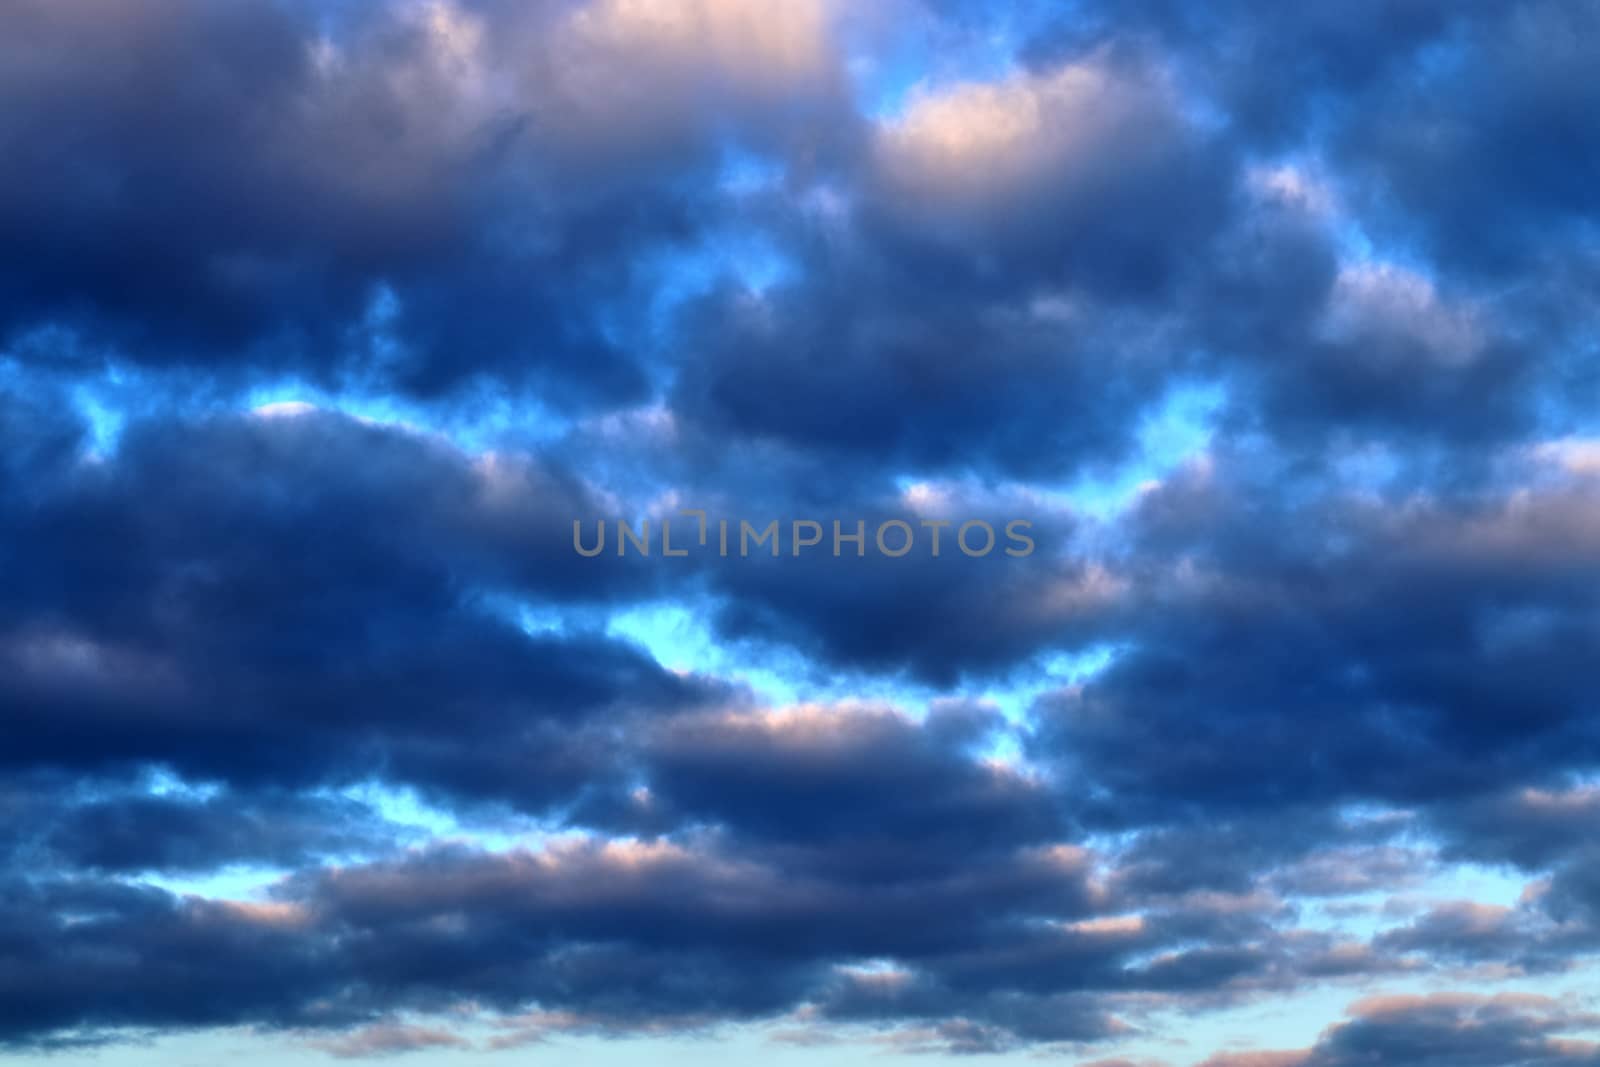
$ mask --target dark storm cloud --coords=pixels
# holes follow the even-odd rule
[[[381,819],[369,806],[345,798],[276,794],[236,795],[224,792],[200,798],[177,795],[155,795],[125,787],[64,789],[23,775],[9,795],[0,796],[0,811],[13,832],[6,845],[12,865],[106,873],[167,872],[205,873],[233,863],[296,867],[321,857],[386,852],[405,840],[411,833]]]
[[[1578,929],[1586,934],[1592,946],[1600,943],[1600,854],[1591,839],[1573,859],[1559,868],[1552,878],[1547,894],[1540,902],[1551,916],[1560,922],[1576,924]]]
[[[84,457],[84,426],[57,406],[44,411],[23,401],[6,404],[6,454],[15,464],[3,513],[15,550],[41,549],[38,568],[18,567],[7,608],[19,616],[47,605],[68,610],[93,600],[98,618],[111,628],[132,584],[161,577],[153,571],[208,557],[281,575],[284,585],[315,580],[314,568],[324,568],[326,596],[339,596],[341,582],[377,596],[407,597],[405,588],[384,591],[377,572],[388,562],[442,584],[457,583],[450,596],[493,586],[559,600],[597,600],[650,587],[652,574],[633,560],[600,559],[576,575],[571,568],[571,515],[614,515],[574,472],[527,452],[467,454],[430,433],[292,406],[252,413],[137,419],[127,427],[111,457]],[[261,596],[284,595],[264,573],[254,581]],[[327,537],[319,552],[296,550]]]
[[[468,930],[502,930],[513,942],[499,947],[481,941],[480,950],[512,960],[518,952],[541,943],[615,944],[614,962],[624,965],[637,950],[641,967],[652,967],[651,953],[681,953],[723,962],[821,965],[829,961],[885,955],[918,956],[982,944],[987,928],[1004,926],[1029,913],[1082,914],[1086,909],[1087,858],[1075,851],[1023,850],[983,870],[933,877],[908,876],[860,887],[723,853],[667,844],[592,841],[552,845],[541,853],[496,854],[438,851],[391,864],[354,868],[310,878],[312,900],[344,921],[395,937],[372,941],[373,952],[423,951],[427,939],[409,946],[401,933],[426,919],[446,912],[466,915]],[[480,968],[486,978],[499,968]]]
[[[1462,798],[1591,766],[1600,750],[1587,675],[1593,648],[1597,568],[1592,533],[1600,517],[1593,481],[1582,479],[1513,499],[1496,493],[1395,507],[1357,497],[1302,506],[1208,469],[1191,472],[1144,498],[1132,529],[1137,551],[1128,565],[1141,624],[1128,635],[1128,650],[1082,688],[1042,708],[1043,744],[1096,782],[1084,811],[1119,825],[1276,806],[1374,799],[1403,804]]]
[[[825,522],[823,545],[803,556],[713,562],[707,585],[720,598],[714,621],[724,639],[776,642],[800,649],[815,662],[848,669],[904,673],[920,681],[947,686],[963,676],[1001,675],[1044,650],[1086,644],[1104,632],[1093,625],[1115,610],[1118,591],[1102,570],[1072,549],[1069,523],[1020,501],[1014,511],[987,510],[980,501],[964,512],[958,499],[946,508],[925,513],[876,501],[840,510],[842,532],[853,535],[858,520],[866,522],[867,554],[859,557],[853,544],[844,543],[839,558],[834,557],[832,519]],[[872,541],[880,523],[893,519],[911,525],[915,539],[913,549],[900,559],[883,556]],[[984,520],[995,533],[995,549],[980,558],[964,555],[957,541],[960,525]],[[1033,539],[1033,549],[1026,557],[1008,556],[1006,550],[1027,551],[1025,544],[1007,539],[1006,526],[1016,518],[1032,524],[1015,530]],[[922,522],[947,522],[938,532],[941,554],[933,556],[934,530]],[[972,528],[969,541],[975,552],[987,536],[980,527]],[[893,547],[902,534],[892,529],[884,537]]]
[[[1543,2],[1493,5],[1467,25],[1417,78],[1395,81],[1374,121],[1350,124],[1341,141],[1355,175],[1372,183],[1371,195],[1386,226],[1422,244],[1451,267],[1503,277],[1529,265],[1559,261],[1597,208],[1595,175],[1600,172],[1600,125],[1593,120],[1600,93],[1591,74],[1592,45],[1600,31],[1600,16],[1590,5]]]
[[[276,884],[271,903],[229,904],[87,879],[13,879],[0,912],[0,933],[8,949],[0,980],[8,988],[0,1038],[19,1047],[98,1038],[109,1028],[248,1024],[349,1032],[351,1041],[400,1012],[429,1012],[467,1003],[507,1027],[531,1009],[546,1015],[550,1028],[625,1033],[644,1026],[695,1027],[718,1021],[767,1018],[813,1005],[815,1020],[933,1027],[943,1046],[960,1050],[967,1039],[940,1029],[953,1018],[982,1029],[997,1046],[1100,1039],[1120,1032],[1117,996],[1232,996],[1285,988],[1326,973],[1377,973],[1382,961],[1343,956],[1324,938],[1287,936],[1266,921],[1279,905],[1203,899],[1163,909],[1146,918],[1094,915],[1107,904],[1092,885],[1093,856],[1071,847],[1019,848],[962,871],[906,871],[864,882],[708,847],[570,837],[533,852],[434,847],[384,862],[305,872]]]
[[[1083,864],[1025,855],[989,876],[854,890],[739,860],[675,847],[591,842],[556,846],[539,854],[434,850],[397,863],[308,875],[283,887],[278,904],[228,905],[96,882],[14,884],[0,922],[6,944],[4,1038],[25,1043],[74,1028],[231,1023],[346,1026],[373,1012],[471,999],[505,1012],[532,1005],[576,1011],[619,1027],[662,1017],[682,1022],[775,1014],[825,986],[833,960],[867,951],[927,951],[971,942],[983,922],[1004,922],[1020,905],[1040,907],[1063,891],[1070,902],[1082,896]],[[229,968],[250,973],[220,980]]]
[[[1381,820],[1369,823],[1348,820],[1321,806],[1307,805],[1292,807],[1280,806],[1213,819],[1202,825],[1183,823],[1176,827],[1148,829],[1118,853],[1112,885],[1120,893],[1136,899],[1161,899],[1192,892],[1249,893],[1263,883],[1298,897],[1338,896],[1373,889],[1395,889],[1418,878],[1426,867],[1425,858],[1393,843],[1404,828]]]
[[[6,1044],[92,1039],[105,1027],[192,1027],[233,1024],[243,1017],[269,1024],[359,1019],[359,1014],[333,1000],[337,979],[325,944],[309,940],[259,910],[189,898],[181,900],[159,889],[108,882],[22,879],[8,874],[0,901],[0,1031]]]
[[[1228,215],[1230,174],[1218,149],[1181,114],[1179,102],[1150,64],[1094,57],[1037,75],[1019,74],[1000,84],[961,84],[913,98],[906,113],[875,128],[849,185],[822,187],[779,208],[774,228],[798,275],[758,295],[731,285],[693,304],[682,317],[680,346],[686,358],[673,399],[677,411],[711,429],[823,451],[861,466],[1061,474],[1080,464],[1125,457],[1137,414],[1161,398],[1165,375],[1183,367],[1157,306],[1203,252]]]
[[[1255,201],[1218,243],[1212,268],[1194,280],[1182,318],[1190,341],[1214,356],[1207,368],[1233,389],[1228,421],[1270,434],[1284,448],[1303,448],[1315,455],[1348,444],[1378,442],[1418,451],[1444,445],[1470,470],[1478,455],[1528,432],[1535,422],[1536,386],[1553,380],[1538,351],[1520,323],[1516,308],[1391,263],[1340,260],[1332,219],[1316,217],[1301,200],[1322,193],[1301,187],[1316,178],[1294,172],[1270,172],[1256,176]]]
[[[692,245],[705,223],[724,136],[762,150],[783,145],[785,121],[754,123],[776,106],[827,113],[835,88],[819,38],[786,66],[765,64],[761,37],[736,54],[727,39],[739,25],[710,25],[710,41],[620,5],[390,5],[332,15],[311,5],[214,6],[183,0],[132,7],[115,3],[12,4],[0,68],[0,132],[9,160],[0,197],[0,236],[13,267],[0,285],[0,329],[15,351],[42,362],[91,359],[106,346],[136,364],[202,367],[229,380],[296,371],[326,382],[354,380],[431,395],[481,375],[510,386],[534,385],[545,400],[577,405],[642,399],[648,387],[639,349],[650,253]]]
[[[1399,5],[1380,0],[1363,0],[1335,6],[1282,5],[1263,0],[1232,0],[1200,7],[1177,0],[1135,0],[1131,2],[1085,4],[1066,19],[1047,9],[1032,21],[1032,39],[1022,49],[1030,64],[1048,63],[1107,39],[1158,45],[1178,58],[1191,85],[1216,98],[1231,124],[1250,139],[1270,147],[1297,146],[1328,122],[1360,117],[1355,108],[1380,100],[1388,79],[1402,77],[1430,50],[1452,41],[1464,23],[1514,6],[1494,1],[1465,7],[1442,0],[1420,0]],[[980,5],[951,5],[981,19]]]
[[[1594,35],[1593,12],[1581,4],[1500,2],[1460,5],[1438,0],[1399,4],[1368,0],[1326,8],[1240,0],[1198,7],[1175,0],[1135,0],[1131,3],[1091,4],[1068,19],[1035,18],[1024,55],[1035,68],[1053,65],[1108,38],[1160,50],[1182,71],[1189,88],[1216,102],[1233,133],[1259,149],[1301,151],[1329,144],[1356,184],[1371,179],[1374,205],[1393,225],[1423,227],[1408,236],[1433,238],[1451,270],[1513,250],[1530,253],[1529,237],[1564,238],[1550,227],[1583,212],[1595,130],[1587,104],[1593,81],[1583,76],[1585,44]]]
[[[1206,372],[1264,394],[1271,418],[1312,435],[1346,424],[1381,435],[1502,435],[1521,423],[1529,355],[1491,330],[1471,359],[1429,353],[1427,326],[1404,323],[1406,285],[1341,311],[1326,248],[1260,230],[1269,211],[1241,196],[1250,157],[1190,112],[1181,72],[1200,35],[1158,4],[1119,17],[1164,28],[1146,44],[1074,49],[992,82],[955,83],[912,95],[901,114],[870,124],[847,109],[826,18],[802,4],[793,24],[763,31],[739,3],[707,5],[698,39],[670,17],[654,21],[620,5],[385,9],[329,20],[302,6],[214,13],[174,0],[141,10],[24,6],[29,47],[0,64],[20,105],[4,116],[15,151],[5,235],[18,263],[8,308],[13,350],[36,362],[96,358],[105,340],[132,361],[357,382],[430,394],[468,381],[533,388],[555,407],[645,400],[657,345],[649,311],[676,254],[703,248],[726,222],[770,239],[794,276],[757,299],[733,285],[698,301],[675,333],[676,407],[718,432],[785,441],[880,465],[1058,474],[1128,455],[1131,428],[1197,350],[1221,349],[1227,361]],[[775,162],[781,175],[768,205],[750,212],[718,183],[727,142]],[[1254,12],[1247,25],[1267,50],[1283,39],[1344,42],[1362,20]],[[1374,52],[1405,58],[1452,22],[1429,7],[1385,26],[1399,43]],[[1227,48],[1215,63],[1263,70]],[[1300,100],[1277,86],[1263,98]],[[723,38],[747,32],[743,52]]]
[[[1048,311],[1024,303],[968,303],[966,293],[932,301],[915,280],[852,276],[863,266],[824,261],[809,265],[808,278],[757,298],[733,290],[690,311],[681,342],[691,361],[679,378],[674,408],[711,432],[782,441],[802,449],[818,449],[870,469],[995,470],[1039,474],[1062,473],[1083,459],[1106,461],[1122,458],[1132,446],[1131,415],[1156,392],[1161,357],[1138,336],[1112,339],[1119,322],[1113,315],[1081,325],[1052,321]],[[1122,359],[1118,365],[1106,353],[1113,348]]]
[[[1351,1005],[1352,1019],[1329,1028],[1312,1048],[1301,1052],[1219,1054],[1198,1067],[1337,1067],[1407,1065],[1450,1067],[1586,1067],[1600,1062],[1600,1046],[1564,1035],[1593,1029],[1598,1019],[1551,998],[1511,994],[1489,997],[1460,994],[1438,994],[1430,996],[1374,997]]]
[[[1022,486],[996,487],[972,478],[906,483],[868,461],[864,466],[776,443],[737,451],[663,409],[647,409],[584,423],[550,449],[551,456],[623,498],[618,508],[637,537],[648,520],[653,556],[645,565],[628,549],[637,570],[708,623],[725,646],[754,656],[783,655],[814,680],[876,672],[945,687],[963,678],[999,678],[1029,666],[1044,650],[1085,647],[1105,635],[1105,618],[1116,610],[1119,590],[1087,545],[1104,532],[1052,497]],[[603,552],[570,568],[578,580],[590,565],[602,571],[617,561],[618,533],[608,522]],[[797,520],[817,523],[822,540],[796,554],[792,536]],[[584,545],[596,545],[598,515],[583,514]],[[663,526],[669,523],[674,552],[688,551],[682,559],[661,556]],[[706,544],[700,545],[700,518],[679,508],[705,511]],[[778,544],[754,540],[774,522]],[[726,556],[719,523],[726,523]]]
[[[707,823],[723,827],[753,855],[774,855],[836,878],[872,881],[938,874],[954,876],[981,856],[1003,856],[1015,848],[1057,841],[1065,827],[1048,784],[1005,767],[983,763],[978,753],[1004,726],[997,713],[959,706],[937,706],[921,724],[892,709],[801,707],[755,715],[739,712],[689,714],[664,723],[642,741],[642,774],[650,791],[642,814],[672,822]]]
[[[1577,361],[1589,342],[1569,310],[1593,273],[1592,244],[1583,221],[1592,214],[1597,126],[1586,60],[1596,28],[1592,9],[1563,3],[1362,3],[1310,7],[1243,0],[1201,7],[1163,0],[1078,6],[1066,18],[1035,9],[1018,21],[1032,37],[1021,53],[1035,73],[1108,48],[1158,57],[1194,100],[1214,109],[1243,177],[1287,159],[1295,198],[1326,214],[1311,231],[1266,203],[1244,208],[1195,284],[1196,299],[1180,316],[1197,331],[1197,343],[1224,355],[1219,374],[1237,380],[1284,437],[1321,439],[1331,429],[1381,437],[1505,440],[1533,424],[1533,395],[1595,388]],[[1379,239],[1363,256],[1395,255],[1438,289],[1438,306],[1430,310],[1403,278],[1391,277],[1350,313],[1350,284],[1333,287],[1332,243],[1356,233]],[[1482,337],[1446,343],[1438,325],[1476,303]],[[957,15],[982,25],[982,11],[954,4]]]
[[[568,569],[571,512],[592,505],[579,483],[528,458],[472,459],[428,438],[331,415],[307,413],[130,425],[113,458],[69,459],[9,497],[3,511],[13,575],[3,609],[1,700],[9,721],[4,763],[112,771],[137,765],[163,765],[189,777],[263,785],[339,783],[376,775],[453,793],[539,805],[565,799],[606,766],[615,723],[591,721],[600,712],[644,715],[719,697],[715,686],[669,674],[636,648],[587,632],[530,635],[494,606],[489,594],[506,588],[534,599],[601,596],[647,576],[603,561],[578,585]]]
[[[1125,2],[994,7],[941,0],[912,29],[964,53],[907,90],[893,62],[855,53],[874,14],[801,0],[323,5],[15,1],[0,48],[0,824],[0,1041],[29,1049],[132,1032],[240,1025],[292,1030],[338,1056],[458,1046],[453,1021],[482,1014],[512,1045],[551,1032],[615,1035],[784,1018],[827,1035],[860,1025],[899,1049],[987,1052],[1110,1041],[1182,1014],[1356,980],[1573,971],[1600,946],[1600,866],[1593,846],[1600,725],[1591,677],[1600,639],[1600,491],[1590,413],[1596,135],[1592,9],[1551,0],[1476,5]],[[1553,1000],[1456,996],[1364,1000],[1305,1050],[1213,1057],[1212,1066],[1593,1065],[1592,1017]],[[570,521],[659,519],[681,505],[753,520],[815,518],[825,542],[800,558],[575,558]],[[668,668],[606,627],[632,608],[691,614],[733,672],[770,669],[801,691],[932,689],[927,712],[853,699],[772,707],[740,684]],[[1028,518],[1037,549],[1026,558],[911,555],[832,555],[831,523]],[[286,379],[395,400],[419,421],[513,421],[488,449],[293,404],[234,414],[246,386]],[[549,831],[535,848],[421,841],[349,787],[401,787],[468,825]],[[1148,420],[1195,389],[1218,397],[1211,436],[1180,463],[1146,446]],[[139,882],[248,866],[288,870],[259,904],[179,896]],[[1482,863],[1527,880],[1516,905],[1433,899],[1431,879]],[[980,686],[1032,687],[1085,651],[1108,659],[1015,715],[971,699]],[[1070,506],[1080,479],[1144,483],[1102,518]],[[126,400],[117,441],[73,415],[105,391]],[[1340,914],[1379,924],[1355,937],[1323,925]]]
[[[1549,395],[1581,379],[1572,359],[1551,357],[1585,343],[1577,324],[1548,307],[1593,272],[1575,247],[1561,246],[1572,264],[1558,289],[1461,277],[1445,264],[1351,252],[1349,235],[1366,221],[1337,174],[1310,163],[1269,165],[1243,145],[1201,125],[1179,107],[1167,68],[1178,58],[1092,52],[993,82],[959,83],[913,96],[902,113],[879,123],[850,183],[794,192],[763,213],[788,271],[760,293],[732,282],[687,305],[677,320],[676,345],[683,355],[671,401],[687,427],[817,453],[868,473],[912,470],[1058,479],[1134,458],[1137,422],[1183,385],[1211,384],[1227,394],[1222,420],[1314,454],[1352,442],[1458,450],[1468,470],[1485,453],[1530,431]]]
[[[1437,819],[1451,855],[1491,862],[1512,862],[1527,870],[1542,870],[1582,850],[1592,840],[1595,827],[1600,824],[1600,791],[1592,787],[1583,789],[1527,789],[1485,797],[1454,807]]]

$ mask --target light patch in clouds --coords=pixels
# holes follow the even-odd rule
[[[802,0],[777,6],[754,0],[599,0],[574,12],[568,27],[575,36],[596,48],[648,59],[654,57],[676,64],[708,63],[730,74],[745,88],[774,89],[816,76],[830,62],[828,5],[818,0]]]
[[[1487,341],[1477,313],[1469,307],[1451,303],[1442,298],[1431,281],[1416,272],[1390,264],[1365,262],[1342,268],[1332,292],[1322,326],[1329,338],[1359,346],[1393,349],[1393,342],[1398,341],[1424,356],[1428,362],[1446,368],[1460,367],[1475,361]]]
[[[1065,65],[1047,74],[1016,73],[999,82],[974,82],[913,91],[902,113],[878,128],[878,159],[890,189],[962,215],[980,216],[1014,207],[1015,198],[1032,199],[1054,186],[1059,195],[1071,195],[1071,186],[1109,163],[1104,154],[1117,141],[1119,126],[1148,109],[1161,107],[1159,94],[1150,86],[1125,79],[1100,60]]]
[[[1586,477],[1600,476],[1600,438],[1578,437],[1568,437],[1532,446],[1532,454],[1537,460],[1558,466],[1571,474]]]
[[[1305,166],[1287,163],[1273,166],[1258,166],[1250,169],[1246,176],[1249,185],[1259,196],[1288,206],[1317,218],[1330,218],[1339,210],[1337,195],[1325,178]]]

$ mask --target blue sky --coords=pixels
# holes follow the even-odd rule
[[[1592,294],[1600,276],[1600,85],[1591,74],[1600,16],[1568,1],[1283,3],[652,0],[247,0],[17,0],[0,10],[0,822],[0,1055],[33,1064],[601,1063],[1073,1063],[1103,1067],[1593,1067],[1600,1064],[1600,717],[1590,678],[1600,643],[1600,438]],[[779,540],[739,552],[740,528],[772,524]]]

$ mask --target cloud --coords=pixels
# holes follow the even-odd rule
[[[1561,1033],[1593,1027],[1594,1017],[1571,1009],[1547,997],[1508,995],[1493,997],[1440,993],[1436,995],[1369,998],[1351,1006],[1352,1019],[1328,1029],[1314,1047],[1302,1053],[1261,1053],[1225,1054],[1206,1060],[1203,1067],[1339,1067],[1349,1064],[1470,1064],[1551,1067],[1560,1064],[1588,1065],[1600,1061],[1600,1049],[1591,1042],[1560,1037]]]
[[[590,630],[532,635],[490,601],[504,587],[558,598],[604,596],[606,563],[575,576],[569,568],[571,514],[594,505],[580,483],[534,461],[478,462],[437,441],[332,415],[305,414],[289,418],[242,417],[129,426],[115,458],[99,463],[67,462],[44,496],[7,512],[10,548],[31,561],[0,614],[0,659],[8,665],[0,696],[13,724],[5,763],[112,773],[142,766],[162,766],[187,777],[269,787],[349,784],[375,775],[438,791],[532,805],[560,803],[608,763],[609,727],[584,723],[587,713],[687,708],[717,691],[664,670],[635,648]],[[500,753],[498,771],[481,763],[484,744]],[[614,576],[628,584],[626,559]]]
[[[1592,13],[1569,3],[1268,4],[898,2],[873,7],[738,0],[397,0],[382,4],[20,1],[0,45],[0,695],[0,917],[0,1041],[21,1052],[233,1026],[352,1058],[624,1035],[650,1039],[752,1023],[809,1042],[972,1054],[1053,1052],[1128,1064],[1173,1049],[1217,1067],[1596,1063],[1587,1004],[1507,990],[1582,988],[1600,933],[1595,662],[1600,541],[1591,307],[1594,284]],[[825,541],[801,556],[576,555],[572,522],[692,527],[680,507],[751,522],[816,520]],[[1157,1044],[1285,1005],[1305,1032],[1287,1052]],[[968,558],[953,541],[962,521],[1029,522],[1033,553]],[[832,522],[914,525],[914,554],[831,552]],[[1333,1023],[1312,1016],[1336,990],[1368,993]]]
[[[439,1048],[471,1048],[470,1043],[448,1031],[400,1024],[376,1024],[333,1039],[313,1042],[313,1046],[321,1048],[339,1059],[364,1059]]]
[[[1246,811],[1260,806],[1376,800],[1406,805],[1459,797],[1588,766],[1594,751],[1580,662],[1565,651],[1589,647],[1593,636],[1585,609],[1595,500],[1583,484],[1391,506],[1363,503],[1359,495],[1306,513],[1278,497],[1235,486],[1222,471],[1179,478],[1142,498],[1134,539],[1146,546],[1149,571],[1134,562],[1135,588],[1148,590],[1127,648],[1103,673],[1041,707],[1041,752],[1058,751],[1080,772],[1093,766],[1107,820],[1139,822],[1155,813]]]
[[[234,795],[226,793],[199,798],[150,794],[137,788],[110,788],[83,798],[47,779],[30,782],[28,790],[3,801],[8,817],[23,829],[7,847],[12,863],[103,873],[173,872],[206,873],[231,864],[249,863],[294,868],[322,857],[387,852],[410,834],[380,817],[366,805],[340,798],[287,795]]]
[[[562,5],[394,4],[323,19],[314,5],[254,6],[224,13],[181,0],[167,0],[135,12],[109,5],[26,4],[15,14],[30,43],[0,55],[0,86],[16,105],[0,112],[10,156],[0,229],[20,264],[0,289],[0,335],[32,361],[98,363],[102,351],[143,366],[197,370],[235,381],[291,372],[334,385],[356,382],[432,397],[490,379],[580,407],[644,399],[647,379],[637,345],[647,322],[629,314],[637,263],[694,240],[719,160],[722,116],[766,116],[807,95],[829,108],[827,33],[822,12],[796,5],[780,24],[733,3],[614,3],[567,12]],[[83,339],[78,349],[60,342],[62,329]]]
[[[1159,292],[1189,247],[1210,235],[1225,212],[1226,173],[1203,132],[1187,121],[1163,71],[1148,62],[1101,53],[1036,72],[1020,72],[1000,81],[967,83],[914,92],[903,111],[880,127],[875,141],[872,212],[881,212],[890,240],[914,245],[922,254],[947,252],[971,257],[979,272],[1019,273],[1074,282],[1090,293]]]

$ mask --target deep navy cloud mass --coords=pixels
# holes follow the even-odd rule
[[[401,0],[354,7],[306,0],[0,0],[0,1048],[117,1060],[140,1043],[225,1033],[346,1058],[480,1054],[618,1038],[746,1040],[824,1063],[861,1053],[1063,1054],[1106,1067],[1579,1067],[1600,1063],[1600,697],[1600,367],[1591,308],[1600,272],[1600,10],[1570,0],[1010,4],[717,0]],[[694,534],[681,510],[780,523],[1031,523],[1031,554],[735,553],[576,553],[573,521]]]

